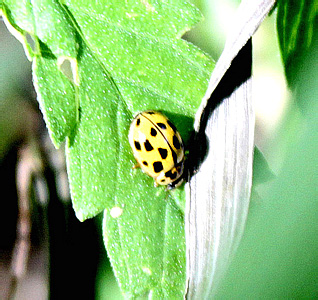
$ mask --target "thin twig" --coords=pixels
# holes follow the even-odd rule
[[[32,179],[32,175],[41,169],[41,162],[35,158],[30,146],[24,146],[19,152],[19,159],[17,165],[16,177],[18,197],[18,209],[17,232],[17,236],[13,251],[11,263],[11,272],[10,285],[7,299],[13,299],[16,293],[17,287],[19,282],[23,277],[26,272],[30,249],[31,224],[30,205],[30,191]]]

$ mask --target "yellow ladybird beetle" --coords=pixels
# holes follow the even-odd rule
[[[155,182],[155,186],[160,185],[168,185],[168,188],[171,189],[179,185],[182,181],[182,176],[184,165],[184,147],[182,139],[176,128],[170,120],[160,112],[150,110],[139,113],[133,120],[130,126],[129,135],[129,142],[135,157],[139,165],[145,173],[154,178]]]

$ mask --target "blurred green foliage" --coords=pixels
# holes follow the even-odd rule
[[[290,111],[284,124],[279,131],[277,138],[277,148],[286,148],[286,155],[282,167],[276,178],[258,189],[260,198],[252,199],[246,230],[238,251],[230,267],[227,275],[216,296],[217,299],[317,299],[318,295],[318,171],[318,76],[318,38],[303,57],[303,64],[298,67],[303,71],[296,81],[297,91],[293,96],[294,104]],[[289,139],[285,139],[287,131]],[[294,124],[291,129],[290,124]],[[301,101],[302,105],[298,106]]]

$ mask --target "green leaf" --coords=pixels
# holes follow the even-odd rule
[[[88,16],[94,17],[95,20],[102,21],[109,26],[113,26],[126,31],[137,33],[159,38],[179,38],[202,18],[201,14],[192,4],[187,1],[174,0],[169,2],[165,1],[149,1],[145,0],[139,1],[135,1],[129,0],[119,4],[117,0],[101,1],[92,1],[87,6],[87,1],[83,0],[74,1],[66,0],[61,1],[71,9],[75,9],[84,13]]]
[[[212,61],[196,47],[180,39],[174,39],[153,35],[152,31],[148,32],[135,32],[137,20],[131,20],[131,16],[126,13],[134,11],[135,0],[125,6],[118,7],[117,3],[102,6],[103,10],[95,4],[88,6],[82,5],[80,10],[76,2],[64,2],[76,23],[84,43],[90,51],[96,62],[92,71],[87,70],[91,66],[86,63],[82,77],[95,78],[97,82],[89,82],[98,89],[104,80],[103,77],[108,77],[109,84],[114,86],[112,95],[117,92],[115,104],[101,104],[113,106],[104,110],[107,114],[103,126],[100,118],[95,117],[96,103],[102,102],[96,97],[96,102],[86,106],[87,110],[82,107],[87,101],[80,94],[81,112],[81,121],[78,128],[87,128],[82,124],[86,118],[84,114],[89,112],[91,125],[86,129],[90,132],[93,123],[97,129],[96,145],[90,141],[80,146],[81,154],[76,150],[71,157],[77,157],[76,172],[72,172],[70,163],[70,172],[76,180],[72,180],[73,201],[76,212],[80,219],[93,216],[106,206],[114,194],[113,183],[118,182],[117,175],[123,172],[127,173],[127,166],[123,167],[125,161],[130,160],[130,167],[134,162],[131,154],[123,159],[118,160],[118,155],[112,156],[112,151],[118,152],[120,147],[126,142],[130,120],[136,113],[145,109],[152,109],[163,110],[175,122],[186,141],[192,129],[192,120],[201,98],[204,93],[212,65]],[[141,28],[151,28],[156,25],[148,15],[149,9],[146,2],[142,2],[143,16],[140,12],[140,19],[146,18]],[[164,16],[166,12],[166,6],[159,2],[156,10],[150,9],[151,14],[156,16],[161,12]],[[108,98],[107,102],[111,101],[102,89],[96,92],[99,98]],[[119,122],[117,114],[124,115],[123,108],[127,110],[127,117]],[[118,26],[123,15],[131,21],[122,22],[126,27]],[[120,125],[126,133],[118,140],[118,132]],[[89,159],[83,160],[82,154],[87,152],[83,149],[88,149]],[[186,27],[189,22],[186,18],[182,25]],[[193,18],[197,20],[197,10],[193,14]],[[119,112],[113,116],[107,113],[111,112]],[[104,133],[105,128],[115,128]],[[92,72],[100,75],[92,77]],[[93,183],[87,186],[82,182]],[[100,141],[106,141],[104,147]],[[126,183],[125,190],[130,190]],[[117,143],[118,147],[110,148]],[[180,27],[177,32],[183,32]],[[131,150],[127,143],[125,147]],[[114,105],[118,108],[114,111]],[[90,149],[89,145],[95,149]]]
[[[116,186],[118,183],[118,172],[120,165],[123,161],[119,158],[122,146],[119,134],[125,129],[125,124],[130,121],[131,116],[123,102],[120,98],[120,94],[111,80],[105,72],[99,63],[92,55],[88,48],[84,46],[78,59],[79,73],[79,80],[80,84],[78,92],[78,97],[80,105],[80,117],[78,125],[69,140],[67,147],[67,159],[70,184],[72,195],[73,204],[77,217],[81,220],[94,216],[100,211],[108,207],[113,203],[113,199],[116,194]],[[123,158],[127,161],[127,157]]]
[[[105,21],[101,18],[100,14],[96,13],[94,4],[80,9],[70,1],[66,3],[78,23],[86,41],[94,54],[111,74],[119,88],[121,93],[128,93],[122,95],[131,111],[135,114],[144,108],[150,107],[143,97],[151,98],[155,97],[156,101],[150,100],[156,109],[167,109],[167,103],[175,106],[167,111],[181,111],[185,107],[184,114],[193,117],[199,102],[198,93],[204,93],[206,83],[202,84],[206,79],[212,66],[210,60],[196,47],[180,39],[168,39],[169,36],[160,36],[154,28],[157,22],[152,22],[151,16],[165,15],[168,7],[159,1],[156,10],[151,11],[150,18],[146,0],[137,4],[142,7],[143,13],[139,13],[139,20],[131,19],[129,13],[134,13],[135,0],[124,6],[118,7],[117,1],[107,6],[103,5],[102,13],[107,16]],[[152,28],[151,31],[138,32],[135,23],[142,23],[143,29]],[[192,17],[197,21],[199,13],[195,10]],[[183,27],[189,28],[187,17],[183,22]],[[123,14],[130,22],[120,22]],[[181,6],[187,11],[187,2]],[[170,23],[161,26],[167,26],[167,35],[169,30]],[[122,13],[118,15],[114,14],[114,10]],[[175,15],[175,19],[182,19],[179,15]],[[178,28],[178,32],[184,32]]]
[[[277,25],[278,35],[281,52],[281,54],[285,68],[286,77],[289,85],[293,86],[299,70],[300,65],[303,60],[305,55],[312,43],[313,35],[318,28],[317,24],[318,8],[318,0],[279,0],[278,3]]]
[[[7,1],[3,12],[11,26],[22,36],[21,42],[27,45],[26,34],[32,35],[36,48],[26,47],[34,61],[34,78],[41,108],[53,140],[57,146],[67,135],[67,164],[73,204],[77,216],[81,221],[91,217],[104,210],[104,234],[105,244],[123,293],[128,296],[151,295],[155,298],[182,298],[185,290],[185,250],[183,212],[185,195],[183,188],[168,192],[164,187],[154,188],[152,179],[133,167],[135,163],[128,141],[128,131],[131,120],[137,112],[147,109],[162,110],[176,125],[185,141],[189,139],[193,126],[193,117],[205,92],[213,65],[212,60],[192,44],[180,39],[181,35],[202,18],[199,12],[189,2],[176,0],[167,3],[163,1],[126,1],[122,3],[115,1],[69,1],[59,2],[46,0],[48,9],[44,12],[42,3],[36,8],[26,3]],[[61,64],[65,57],[71,62],[71,75],[63,74]],[[44,18],[49,19],[44,25]]]
[[[19,1],[15,0],[3,0],[3,13],[10,23],[12,27],[16,30],[15,35],[22,43],[25,43],[27,54],[32,57],[33,51],[38,52],[39,50],[37,46],[35,50],[29,43],[26,36],[28,34],[36,40],[38,39],[49,47],[50,50],[55,56],[60,57],[76,58],[78,46],[76,40],[76,32],[72,25],[68,16],[63,8],[57,0],[36,0],[31,2],[26,0]]]
[[[72,131],[75,127],[77,122],[77,104],[75,90],[73,85],[60,71],[57,66],[55,59],[46,58],[39,56],[35,56],[33,60],[33,69],[34,83],[37,93],[39,103],[52,140],[55,146],[58,147]],[[54,83],[54,88],[50,85],[46,84],[49,82]]]
[[[161,191],[159,195],[152,191],[148,191],[144,197],[131,198],[129,202],[125,203],[120,192],[115,205],[112,209],[105,211],[104,220],[105,243],[115,271],[115,275],[119,278],[121,288],[127,298],[143,295],[152,295],[154,299],[183,299],[183,295],[185,290],[186,278],[185,238],[184,233],[184,222],[182,213],[178,210],[170,197],[164,197],[165,192]]]
[[[76,82],[77,72],[76,60],[78,44],[75,37],[76,32],[72,25],[71,21],[61,5],[56,1],[49,0],[41,1],[33,1],[31,6],[31,1],[21,1],[5,0],[1,11],[10,30],[19,40],[24,46],[27,55],[30,59],[33,58],[33,74],[35,87],[38,95],[38,100],[52,140],[55,146],[58,147],[70,133],[76,125],[78,113],[78,105],[73,84],[59,71],[58,67],[67,59],[71,62],[72,70],[72,76]]]

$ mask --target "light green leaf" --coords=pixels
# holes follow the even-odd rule
[[[41,110],[43,113],[52,140],[56,147],[60,145],[70,133],[76,125],[78,112],[78,104],[76,100],[74,85],[59,71],[58,66],[66,59],[70,60],[72,68],[71,72],[75,73],[71,75],[76,81],[77,73],[76,59],[78,46],[75,35],[76,31],[73,27],[67,14],[57,1],[46,0],[44,1],[33,1],[31,6],[31,1],[23,1],[5,0],[1,11],[8,27],[24,46],[26,53],[30,59],[33,57],[33,74],[35,87],[37,92]]]
[[[15,34],[21,42],[25,44],[28,56],[32,56],[33,51],[38,52],[39,48],[37,47],[33,48],[29,43],[26,36],[27,34],[34,38],[36,43],[40,41],[48,46],[51,52],[58,57],[62,56],[63,57],[76,58],[78,46],[76,40],[76,32],[72,25],[68,16],[63,8],[57,0],[36,0],[31,2],[26,0],[19,1],[15,0],[3,0],[3,13],[10,23],[12,27],[16,30]]]
[[[130,20],[130,27],[123,28],[117,24],[121,16],[112,15],[115,9],[124,12],[134,10],[125,6],[119,8],[117,3],[104,7],[102,12],[107,16],[112,16],[111,21],[101,19],[100,15],[91,13],[91,8],[80,9],[71,2],[66,2],[80,27],[86,41],[92,51],[110,73],[121,91],[130,91],[129,97],[123,96],[130,110],[136,113],[141,109],[140,105],[149,106],[146,101],[139,101],[135,99],[134,94],[142,100],[150,93],[158,96],[156,103],[152,102],[156,109],[167,109],[166,97],[170,104],[177,106],[179,112],[181,107],[185,107],[183,114],[193,116],[200,99],[196,98],[198,93],[203,94],[205,89],[205,84],[202,84],[206,79],[212,66],[211,61],[196,47],[180,39],[169,39],[153,34],[153,29],[149,32],[135,32],[137,20]],[[151,15],[165,14],[164,7],[160,1],[156,8]],[[151,28],[156,25],[150,17],[147,24],[143,19],[142,13],[140,17],[145,28]],[[148,15],[147,6],[143,5],[144,15]],[[135,1],[130,1],[129,7],[135,6]],[[197,21],[197,10],[193,14],[193,18]],[[169,111],[176,111],[172,107]],[[187,2],[183,5],[187,8]]]
[[[277,7],[278,11],[277,18],[277,26],[279,42],[287,80],[289,85],[293,86],[298,75],[299,67],[303,60],[306,53],[311,45],[315,28],[317,29],[318,1],[316,0],[279,0]]]
[[[79,78],[80,86],[78,92],[78,100],[80,104],[80,113],[78,126],[69,140],[67,150],[68,171],[72,195],[73,204],[77,217],[81,220],[94,216],[100,211],[110,206],[116,193],[116,186],[118,183],[118,167],[122,161],[117,157],[121,153],[121,149],[120,139],[118,135],[120,131],[124,130],[124,126],[129,122],[131,115],[127,110],[120,98],[120,94],[111,80],[98,62],[92,55],[88,48],[84,46],[78,59],[79,71]]]
[[[153,188],[153,179],[132,167],[135,163],[128,141],[128,131],[131,120],[137,112],[147,109],[162,110],[175,124],[186,142],[192,131],[194,114],[204,94],[213,65],[212,60],[196,47],[180,39],[181,35],[200,19],[200,13],[188,2],[176,0],[172,1],[126,1],[122,3],[115,1],[69,1],[59,2],[46,0],[48,9],[44,12],[42,3],[36,8],[14,2],[6,5],[4,13],[12,27],[24,36],[28,33],[34,37],[36,49],[34,60],[34,76],[40,103],[53,140],[57,146],[67,135],[67,164],[73,204],[77,216],[81,221],[91,217],[104,210],[104,237],[107,250],[123,293],[128,296],[151,295],[155,298],[182,298],[185,290],[185,250],[183,212],[184,208],[184,188],[169,192],[162,188]],[[63,57],[70,57],[72,76],[64,76],[58,68]],[[43,23],[45,17],[49,22]],[[25,38],[21,42],[27,43]]]
[[[119,189],[119,194],[116,198],[116,203],[112,209],[105,211],[104,220],[105,242],[116,275],[120,280],[121,289],[127,297],[131,297],[139,295],[151,295],[156,299],[182,299],[185,289],[185,271],[186,267],[185,254],[185,242],[183,220],[183,215],[177,208],[170,197],[165,198],[166,191],[159,191],[160,200],[157,193],[152,191],[147,191],[144,197],[131,198],[126,204]],[[142,181],[137,184],[141,185]]]
[[[61,73],[56,64],[56,60],[39,56],[35,56],[33,60],[33,69],[34,83],[37,93],[38,99],[44,118],[49,130],[51,138],[55,146],[58,147],[72,131],[75,127],[77,122],[77,105],[75,89],[72,83]],[[54,88],[50,85],[47,84],[54,81]]]
[[[126,28],[117,25],[122,15],[126,15],[125,11],[132,11],[136,3],[131,1],[125,6],[119,8],[117,3],[102,6],[103,10],[95,4],[91,6],[84,5],[79,9],[78,2],[64,2],[77,25],[82,38],[83,43],[87,46],[95,60],[93,72],[96,74],[101,72],[99,76],[95,76],[85,68],[82,77],[100,79],[96,85],[94,81],[90,83],[98,88],[106,76],[117,92],[115,103],[120,108],[118,113],[123,114],[124,107],[130,114],[118,125],[118,116],[106,117],[107,124],[103,124],[94,115],[96,108],[95,104],[89,107],[90,122],[98,125],[96,131],[100,140],[106,142],[107,146],[102,146],[101,141],[96,144],[85,141],[85,145],[92,145],[96,150],[89,149],[88,154],[99,152],[103,159],[95,155],[93,159],[87,160],[79,159],[76,168],[81,171],[80,177],[76,176],[76,180],[72,181],[73,201],[77,214],[82,219],[93,216],[106,207],[106,203],[114,196],[112,185],[116,181],[116,174],[127,173],[127,168],[122,168],[124,160],[113,156],[107,153],[114,150],[110,147],[114,142],[121,146],[126,142],[130,120],[136,113],[145,109],[153,109],[162,110],[175,122],[186,141],[192,129],[192,122],[194,114],[204,93],[212,64],[211,60],[196,47],[180,39],[169,39],[156,36],[151,32],[134,32],[136,20],[131,20],[131,24],[126,21]],[[118,134],[108,130],[104,133],[105,128],[114,127],[124,126],[126,132],[117,142]],[[165,6],[158,2],[152,14],[164,13]],[[143,23],[143,28],[153,27],[152,19],[148,17],[148,23]],[[142,4],[144,16],[149,13],[147,5]],[[194,9],[193,18],[197,20],[198,13]],[[78,103],[87,103],[82,96]],[[131,166],[134,160],[130,154],[129,158]],[[83,155],[76,152],[72,157],[77,157]],[[185,28],[189,21],[185,20],[182,24]],[[82,154],[88,148],[81,146]],[[87,181],[95,184],[86,185],[82,183]],[[85,110],[81,106],[81,114],[85,115]],[[103,91],[97,95],[107,96]],[[87,178],[83,176],[86,172],[90,174]],[[87,120],[82,115],[80,120]],[[79,128],[87,127],[80,124]],[[86,168],[85,162],[90,163]],[[130,190],[126,184],[125,189]],[[91,161],[96,160],[96,165]],[[178,31],[182,31],[180,25]]]
[[[136,1],[129,0],[121,3],[118,6],[118,1],[114,0],[104,1],[92,1],[88,6],[87,1],[83,0],[74,1],[68,0],[61,1],[72,9],[78,10],[87,15],[92,17],[96,20],[104,22],[108,26],[114,26],[125,31],[132,32],[159,38],[179,38],[199,21],[202,17],[201,13],[190,3],[186,1],[175,0],[170,2],[164,1],[150,1],[146,0]]]

